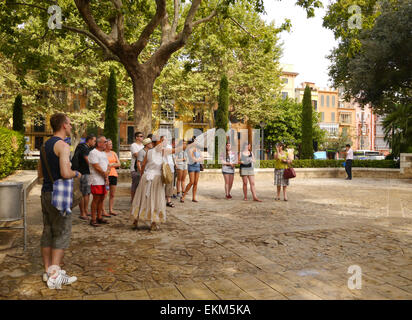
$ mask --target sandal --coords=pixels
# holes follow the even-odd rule
[[[192,200],[192,202],[198,202],[198,200]]]
[[[255,198],[257,199],[253,199],[253,201],[260,202],[264,202],[262,200]]]
[[[79,216],[80,219],[88,221],[90,219],[86,216],[87,217],[82,216]]]
[[[280,197],[276,197],[275,200],[276,201],[280,201],[281,200]]]
[[[119,213],[110,212],[109,214],[113,216],[117,216],[118,214]]]
[[[97,219],[97,223],[100,224],[108,224],[108,221],[102,218],[101,219]]]
[[[182,197],[180,200],[181,203],[184,203],[184,199]]]
[[[111,218],[111,215],[110,214],[106,215],[102,214],[102,218],[103,217]]]
[[[175,205],[171,202],[167,202],[167,204],[165,204],[169,207],[175,207]]]
[[[94,227],[99,227],[99,223],[98,225],[97,221],[90,220],[90,225]]]

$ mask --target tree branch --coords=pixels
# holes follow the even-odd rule
[[[11,3],[8,5],[22,5],[31,7],[39,9],[47,12],[48,10],[49,9],[45,8],[35,5],[31,4],[24,3],[26,2],[19,3],[15,2],[16,3]]]
[[[120,44],[124,44],[124,17],[121,10],[123,6],[122,0],[110,0],[113,4],[117,11],[117,16],[116,14],[114,25],[112,25],[112,31],[110,35],[116,30],[114,39],[115,38],[116,38]]]
[[[117,61],[121,60],[109,50],[100,39],[91,33],[89,31],[70,26],[64,25],[62,25],[62,28],[81,34],[86,36],[95,42],[103,49],[104,53],[108,59]]]
[[[215,10],[213,10],[211,14],[209,16],[202,19],[198,20],[194,22],[193,23],[193,27],[195,27],[200,24],[206,22],[210,21],[213,17],[217,16],[217,11]]]
[[[254,36],[248,31],[239,23],[233,18],[231,17],[229,17],[230,19],[231,20],[240,28],[254,39],[258,39]]]
[[[103,32],[101,28],[97,24],[93,16],[90,9],[90,0],[74,0],[77,7],[83,19],[86,23],[91,33],[103,43],[108,49],[112,49],[116,41],[110,36]]]
[[[179,17],[179,11],[180,7],[179,0],[174,0],[174,17],[172,25],[172,29],[171,31],[173,36],[175,34],[177,29]]]
[[[132,49],[139,55],[141,51],[145,48],[151,35],[159,24],[160,24],[163,18],[167,13],[166,8],[166,0],[156,0],[156,6],[157,4],[156,12],[152,19],[151,20],[146,26],[142,32],[139,38],[136,42],[132,44]]]

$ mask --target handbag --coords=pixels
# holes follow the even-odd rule
[[[79,204],[83,196],[80,189],[80,179],[74,179],[73,184],[73,189],[72,202],[71,209],[72,209],[79,205]],[[53,184],[53,186],[55,182],[52,176],[50,168],[46,160],[46,158],[45,145],[43,144],[41,148],[41,150],[40,154],[41,160],[45,167],[47,172],[50,179]]]
[[[283,178],[285,179],[289,179],[297,177],[296,176],[296,175],[295,171],[293,167],[288,167],[290,168],[285,169],[283,174]]]
[[[200,164],[200,171],[204,171],[204,165],[202,164]]]
[[[161,169],[161,177],[163,184],[168,184],[172,183],[173,179],[173,174],[169,165],[167,161],[165,161],[165,157],[163,157],[163,161]]]

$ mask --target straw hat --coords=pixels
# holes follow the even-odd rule
[[[144,146],[145,146],[153,141],[149,138],[147,138],[142,141],[142,142]]]

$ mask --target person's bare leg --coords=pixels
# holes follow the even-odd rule
[[[51,265],[55,265],[60,266],[63,260],[64,254],[64,249],[51,249]]]
[[[47,272],[49,267],[52,265],[52,260],[51,247],[43,247],[45,248],[41,248],[41,252],[44,266],[45,270],[45,272]]]
[[[102,204],[102,216],[106,217],[110,217],[110,216],[105,209],[105,205],[104,204],[105,200],[109,195],[107,192],[106,194],[101,197],[103,197]],[[109,206],[110,204],[110,197],[109,199]],[[110,213],[110,210],[109,211]]]
[[[277,199],[280,199],[280,195],[281,187],[280,185],[277,185]]]
[[[115,185],[111,185],[110,188],[109,206],[109,213],[114,213],[113,210],[115,197],[116,191],[116,187]]]
[[[99,196],[97,195],[93,195],[93,197],[91,205],[91,217],[93,222],[96,222],[97,213],[98,209],[98,200]]]
[[[86,217],[85,208],[85,200],[83,195],[79,203],[80,215],[82,217]]]
[[[102,219],[104,208],[104,200],[105,196],[103,195],[99,195],[99,199],[97,207],[97,217],[98,219]]]
[[[225,191],[225,196],[228,197],[229,193],[229,175],[225,174],[223,174],[224,178],[225,187],[224,185]]]
[[[181,181],[182,185],[182,193],[184,192],[186,185],[185,183],[187,174],[188,173],[187,170],[184,170],[182,174],[182,183]]]
[[[194,180],[192,192],[193,192],[192,195],[192,200],[195,200],[196,202],[196,197],[197,189],[200,173],[201,172],[195,172],[194,175]]]
[[[231,195],[231,191],[233,186],[234,178],[234,174],[230,174],[232,175],[229,175],[229,186],[228,195]]]
[[[87,194],[87,195],[83,197],[84,201],[84,208],[86,216],[90,215],[89,214],[89,206],[90,194]]]
[[[254,202],[255,201],[259,201],[259,202],[262,200],[259,200],[256,194],[255,181],[254,176],[248,176],[250,187]]]
[[[248,179],[247,176],[242,176],[243,184],[243,188],[244,200],[247,200],[247,183]]]
[[[194,182],[194,172],[189,172],[189,178],[190,180],[187,186],[186,187],[182,197],[182,200],[184,200],[186,195],[190,190],[190,189],[192,186]]]
[[[283,186],[283,194],[284,200],[288,200],[287,197],[287,186]]]

